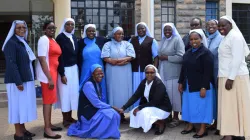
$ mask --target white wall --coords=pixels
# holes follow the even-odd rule
[[[228,15],[232,17],[232,3],[239,3],[246,4],[250,4],[250,0],[226,0],[226,15]]]
[[[32,12],[52,12],[53,10],[53,2],[50,0],[1,0],[0,9],[0,14],[3,13],[10,13],[10,14],[14,12],[16,13],[21,12],[29,12],[30,7],[29,6],[29,1],[31,1],[32,5]]]

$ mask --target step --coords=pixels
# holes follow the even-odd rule
[[[8,106],[8,100],[0,100],[0,108],[7,108]],[[42,105],[43,104],[42,99],[43,98],[36,98],[37,105]]]

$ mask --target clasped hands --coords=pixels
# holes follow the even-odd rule
[[[114,110],[121,114],[125,112],[124,111],[122,108],[120,109],[116,107],[112,107]],[[133,115],[136,116],[137,112],[140,111],[138,107],[135,109],[134,108]]]
[[[113,65],[117,65],[120,66],[125,65],[129,63],[126,59],[115,59],[109,58],[108,64],[109,63]]]

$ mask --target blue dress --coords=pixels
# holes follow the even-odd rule
[[[122,66],[112,65],[108,63],[106,63],[106,73],[107,89],[107,93],[109,100],[109,104],[116,107],[121,108],[128,100],[132,95],[133,94],[132,87],[132,72],[131,63]],[[101,57],[104,58],[110,57],[111,58],[118,58],[116,59],[127,57],[131,57],[135,58],[135,52],[133,47],[132,44],[126,41],[116,42],[116,41],[112,39],[113,40],[108,42],[103,46]]]
[[[218,74],[218,66],[219,68],[218,59],[218,50],[221,40],[222,42],[223,36],[219,33],[218,29],[215,33],[209,35],[208,38],[208,48],[212,53],[214,57],[214,79],[215,87],[214,102],[213,101],[214,107],[214,119],[217,119],[217,104],[218,86],[217,80]]]
[[[84,45],[85,43],[86,45],[83,50],[82,53],[83,60],[81,66],[81,75],[79,83],[81,83],[87,79],[88,77],[89,76],[85,74],[87,74],[90,67],[94,64],[98,64],[102,66],[103,68],[103,62],[101,58],[101,51],[97,44],[96,43],[96,38],[92,39],[92,40],[87,37],[80,41],[84,41]],[[107,103],[106,90],[106,82],[104,77],[101,83],[102,89],[102,98],[101,100],[106,103]],[[80,47],[82,47],[81,45]]]
[[[142,80],[145,79],[145,74],[143,70],[141,73],[140,68],[140,67],[139,65],[138,72],[132,72],[133,81],[133,85],[132,90],[133,88],[133,92],[134,94],[137,89]],[[153,41],[151,48],[153,57],[152,55],[152,58],[156,58],[154,57],[158,56],[158,44],[156,40],[154,38]],[[145,37],[139,37],[138,35],[139,44],[142,44],[145,39],[147,35],[143,36]],[[134,105],[134,107],[138,106],[139,104],[139,99]],[[128,41],[131,42],[131,39]]]
[[[119,139],[120,137],[120,133],[119,129],[120,123],[120,116],[115,110],[111,108],[111,106],[99,100],[98,95],[94,86],[92,82],[88,81],[83,86],[81,94],[84,94],[88,101],[92,104],[94,108],[98,109],[98,110],[90,119],[86,118],[83,116],[75,123],[71,125],[70,126],[67,133],[68,136],[74,136],[82,138],[88,138],[105,139],[110,138]],[[100,91],[100,88],[97,88],[98,92]],[[83,110],[85,109],[89,107],[85,108],[79,108]],[[87,112],[91,112],[91,110],[87,110]]]

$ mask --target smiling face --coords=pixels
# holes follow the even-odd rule
[[[167,26],[164,27],[164,34],[166,38],[170,38],[172,35],[172,27],[167,25]]]
[[[96,68],[92,74],[92,76],[95,82],[100,83],[102,80],[104,76],[104,74],[101,68]]]
[[[138,36],[143,37],[146,35],[146,27],[144,25],[140,24],[137,26],[137,30]]]
[[[202,40],[201,36],[197,33],[196,32],[192,32],[189,37],[190,37],[190,43],[193,48],[198,48],[201,44]]]
[[[201,27],[200,20],[198,19],[194,19],[190,22],[190,26],[191,30],[197,29],[201,29]]]
[[[88,27],[86,30],[86,34],[89,39],[94,39],[96,34],[96,29],[92,27]]]
[[[222,35],[226,36],[230,31],[232,29],[232,25],[228,20],[224,19],[220,19],[219,22],[218,27],[219,31],[221,34]]]
[[[71,21],[67,21],[65,24],[65,30],[67,33],[71,33],[74,29],[75,24],[73,24],[75,23]]]
[[[155,77],[156,76],[156,72],[154,68],[149,66],[148,68],[147,66],[147,69],[145,71],[147,81],[151,82]]]
[[[52,22],[49,24],[48,24],[45,30],[45,33],[47,36],[52,38],[55,34],[56,28],[54,23]]]
[[[209,33],[209,34],[213,34],[214,33],[218,30],[218,26],[216,22],[217,21],[211,20],[207,22],[206,27],[206,28]]]
[[[25,25],[26,24],[20,23],[18,24],[16,24],[15,30],[15,34],[21,37],[25,37],[26,32],[27,28]]]
[[[120,42],[123,40],[124,34],[122,30],[119,30],[114,33],[114,37],[115,41]]]

